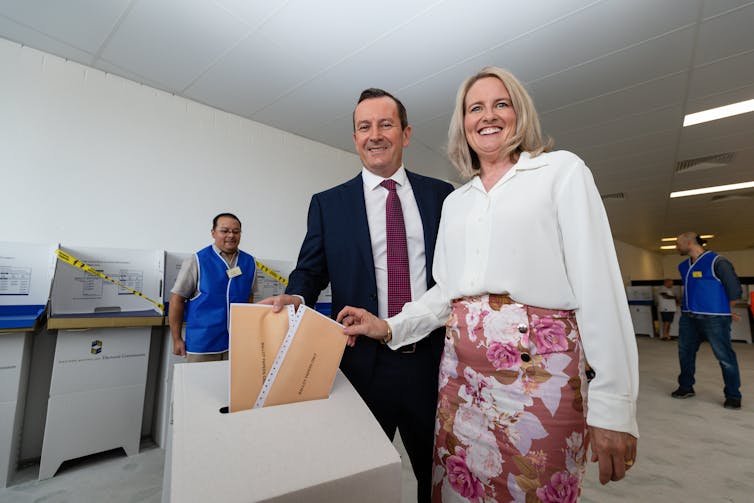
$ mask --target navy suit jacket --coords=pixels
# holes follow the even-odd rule
[[[313,196],[309,207],[307,233],[301,248],[296,268],[290,275],[286,293],[302,295],[308,306],[313,306],[322,290],[330,283],[332,294],[332,317],[335,318],[340,310],[347,305],[364,308],[376,315],[378,311],[378,300],[371,241],[367,218],[362,176],[360,174],[347,182]],[[421,217],[425,244],[427,289],[433,286],[432,265],[443,200],[454,190],[450,183],[406,171]],[[370,382],[379,342],[365,337],[359,337],[354,348],[346,348],[340,368],[360,393]],[[444,342],[441,330],[431,336],[438,366]]]

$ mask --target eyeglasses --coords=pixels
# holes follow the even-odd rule
[[[235,235],[240,235],[242,230],[238,229],[234,229],[220,228],[215,230],[218,233],[222,235],[232,234]]]

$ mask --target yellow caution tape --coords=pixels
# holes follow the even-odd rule
[[[57,249],[55,253],[59,259],[90,274],[97,276],[118,286],[148,301],[157,307],[160,311],[164,311],[164,305],[148,297],[142,293],[125,285],[119,281],[95,269],[89,265],[73,256],[66,253],[59,249]]]
[[[259,261],[255,259],[256,267],[277,281],[286,286],[288,286],[288,280],[284,277],[277,273],[273,270]]]

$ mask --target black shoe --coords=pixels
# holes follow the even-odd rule
[[[695,396],[695,393],[693,389],[684,389],[679,387],[679,388],[672,392],[671,395],[673,398],[677,398],[682,399],[693,397]]]
[[[723,406],[727,409],[733,409],[737,410],[741,408],[741,399],[731,398],[726,398]]]

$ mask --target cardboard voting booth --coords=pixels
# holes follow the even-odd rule
[[[50,293],[50,287],[55,264],[54,245],[7,242],[0,242],[0,331],[9,331],[13,330],[28,331],[34,328],[46,308]]]
[[[5,488],[13,476],[18,463],[31,357],[32,337],[37,332],[48,300],[54,263],[54,246],[23,243],[0,242],[0,488]]]
[[[652,310],[653,299],[651,286],[628,286],[626,291],[629,308],[635,334],[640,334],[654,337],[654,328]]]
[[[740,302],[732,308],[732,312],[738,315],[739,319],[731,324],[731,339],[735,341],[742,341],[751,344],[752,342],[752,334],[749,316],[749,307],[745,302]]]
[[[163,331],[162,348],[158,373],[158,379],[155,403],[155,411],[152,430],[154,441],[160,448],[165,448],[169,424],[171,419],[170,408],[172,397],[172,390],[173,368],[175,364],[183,363],[187,360],[183,357],[174,355],[172,351],[172,339],[167,319]],[[170,307],[169,302],[172,288],[175,282],[184,260],[193,254],[190,253],[165,252],[165,274],[163,298],[167,317]],[[185,341],[185,328],[181,333]]]
[[[230,412],[308,400],[327,398],[345,348],[346,338],[342,331],[342,326],[329,318],[303,305],[296,311],[292,305],[277,313],[273,313],[271,306],[251,304],[232,304],[230,320]]]
[[[73,248],[61,246],[60,249],[74,264],[59,258],[56,264],[50,303],[49,328],[87,328],[129,326],[152,326],[162,324],[162,291],[164,260],[164,252],[160,250],[143,250],[96,248]],[[94,274],[81,265],[87,266],[98,274]]]
[[[228,404],[228,384],[229,362],[212,362],[176,366],[174,375],[173,432],[170,449],[166,454],[164,501],[177,502],[197,501],[250,502],[322,502],[357,501],[364,503],[400,502],[401,497],[401,462],[397,452],[365,404],[345,377],[338,372],[329,398],[223,414],[217,411]]]
[[[257,261],[264,265],[264,268],[257,268],[257,273],[253,289],[254,299],[257,301],[273,296],[283,294],[285,291],[286,285],[273,276],[275,275],[287,279],[295,267],[295,263],[290,261],[259,259]],[[316,302],[315,309],[319,312],[327,316],[331,315],[332,305],[332,296],[329,284],[321,293]],[[274,275],[269,274],[265,269],[272,271]]]
[[[59,329],[55,352],[39,474],[40,480],[52,477],[63,461],[120,447],[129,455],[138,454],[151,336],[151,325],[162,325],[162,291],[164,251],[60,247],[64,253],[101,274],[96,274],[60,259],[57,263],[51,292],[49,327]],[[115,284],[100,275],[115,279],[121,284]]]

